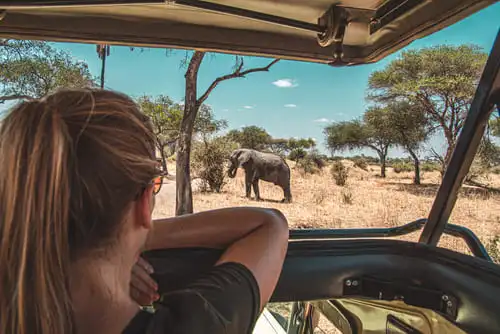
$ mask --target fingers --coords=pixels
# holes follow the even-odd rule
[[[160,298],[157,292],[158,288],[157,283],[149,276],[153,271],[153,267],[145,260],[140,257],[136,263],[132,268],[130,293],[132,298],[141,305],[149,305]]]
[[[155,280],[153,280],[148,272],[142,267],[138,265],[134,265],[132,269],[132,282],[136,282],[139,284],[136,287],[144,286],[144,289],[152,289],[155,291],[159,288]]]
[[[152,274],[154,271],[154,269],[152,265],[144,259],[143,258],[139,256],[138,261],[137,260],[136,264],[143,268],[150,274]]]
[[[146,306],[151,305],[154,301],[150,296],[144,293],[137,289],[132,285],[130,287],[130,294],[133,300],[141,306]]]

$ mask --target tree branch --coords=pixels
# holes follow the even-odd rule
[[[2,104],[6,102],[7,101],[23,99],[28,100],[34,100],[34,98],[28,95],[18,94],[12,94],[14,95],[10,95],[0,96],[0,104]]]
[[[209,94],[215,89],[220,82],[234,78],[239,78],[244,77],[249,74],[257,72],[266,72],[276,63],[281,59],[275,59],[264,67],[248,69],[249,70],[242,71],[244,64],[243,59],[241,62],[232,73],[216,78],[208,88],[203,95],[198,98],[197,103],[200,107],[204,101],[208,98]]]

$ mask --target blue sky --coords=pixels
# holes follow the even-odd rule
[[[365,95],[368,77],[372,71],[382,68],[400,53],[396,53],[377,63],[347,68],[334,68],[326,65],[292,61],[280,61],[267,73],[256,73],[242,79],[236,79],[224,82],[212,93],[207,101],[213,108],[217,117],[228,120],[230,128],[235,128],[245,125],[256,125],[264,127],[274,137],[314,137],[321,146],[325,140],[322,132],[325,122],[347,120],[361,115],[366,108]],[[177,101],[183,100],[184,80],[184,69],[179,65],[185,55],[185,51],[176,51],[168,55],[164,49],[147,49],[143,51],[136,50],[132,52],[127,47],[112,47],[110,56],[107,63],[106,80],[106,87],[126,93],[132,96],[165,94]],[[410,44],[406,49],[442,44],[474,43],[482,47],[489,53],[500,25],[500,2],[444,30]],[[199,73],[199,92],[204,91],[214,78],[230,71],[234,63],[234,56],[226,55],[206,56]],[[88,63],[93,74],[98,75],[100,71],[100,62],[96,54],[95,45],[57,43],[57,46],[65,49],[72,53],[75,58],[84,60]],[[247,57],[244,62],[248,67],[261,66],[270,61],[270,59]],[[433,145],[438,145],[439,140],[433,140]],[[396,149],[392,154],[400,155]]]

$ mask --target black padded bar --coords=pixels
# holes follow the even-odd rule
[[[338,229],[298,229],[290,231],[290,240],[332,239],[355,238],[383,238],[401,236],[406,235],[421,229],[426,225],[428,219],[420,219],[404,225],[390,228],[372,228]],[[484,259],[488,261],[492,261],[487,251],[477,236],[468,228],[452,224],[447,224],[445,228],[444,233],[464,240],[472,254],[477,257]]]
[[[429,215],[428,222],[424,228],[420,237],[419,242],[436,246],[444,230],[456,201],[458,192],[476,154],[486,127],[489,118],[494,106],[494,98],[500,92],[500,30],[499,30],[481,77],[473,100],[468,114],[452,155],[441,184],[438,191]]]

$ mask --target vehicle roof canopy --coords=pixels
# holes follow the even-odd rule
[[[157,0],[14,0],[1,2],[0,37],[10,38],[117,44],[143,46],[193,49],[327,63],[338,66],[375,62],[416,40],[452,24],[497,1],[491,0],[450,0],[442,1],[420,0],[281,0],[211,0],[207,1],[187,0],[168,1]]]

